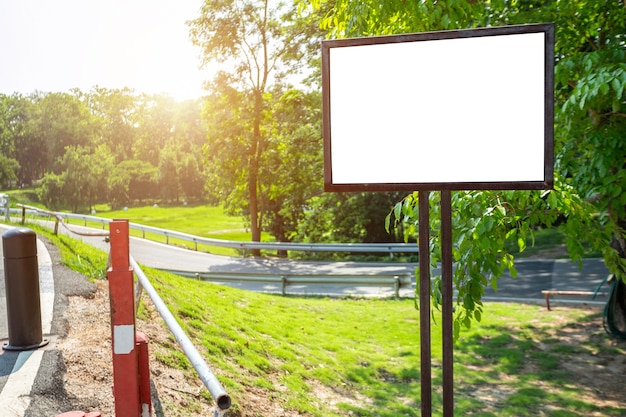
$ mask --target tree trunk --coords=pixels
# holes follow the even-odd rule
[[[252,241],[256,242],[260,242],[261,238],[261,224],[259,212],[258,183],[259,185],[259,161],[262,150],[262,140],[260,128],[262,108],[262,99],[261,92],[257,91],[255,93],[252,146],[250,150],[248,184],[249,200],[249,204]],[[256,249],[252,251],[253,256],[260,256],[260,250]]]

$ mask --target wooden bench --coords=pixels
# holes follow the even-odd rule
[[[584,291],[572,291],[550,290],[542,290],[542,294],[544,295],[546,303],[547,310],[551,310],[550,301],[550,297],[555,295],[564,296],[608,296],[608,293],[604,292]]]

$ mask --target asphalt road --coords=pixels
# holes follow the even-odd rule
[[[139,264],[159,269],[199,272],[253,273],[285,275],[410,275],[413,283],[400,289],[400,297],[410,297],[414,296],[416,263],[317,262],[310,262],[268,258],[237,258],[194,251],[138,238],[130,237],[130,253]],[[601,259],[584,259],[582,269],[567,259],[539,259],[521,259],[516,261],[518,276],[514,279],[507,273],[499,279],[497,292],[490,287],[485,289],[485,300],[537,301],[543,302],[542,290],[550,289],[574,291],[593,292],[600,286],[608,274],[608,270]],[[393,296],[392,286],[350,285],[293,285],[289,287],[289,294],[317,294],[341,296]],[[282,287],[277,283],[244,283],[221,282],[227,285],[248,290],[275,293],[280,293]],[[105,251],[109,251],[109,244],[101,237],[86,237],[74,236]],[[554,303],[565,302],[569,303],[592,302],[591,297],[559,296],[554,299]],[[80,226],[71,226],[74,231],[94,231]],[[602,298],[598,298],[597,304],[603,303]],[[433,275],[439,274],[439,270],[434,270]]]

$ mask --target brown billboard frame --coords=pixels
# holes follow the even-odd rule
[[[552,189],[554,181],[553,167],[554,163],[554,24],[550,23],[535,24],[419,33],[398,35],[330,40],[322,41],[322,77],[324,156],[324,182],[326,191],[344,192],[351,191],[413,191],[462,190],[529,190]],[[331,121],[331,52],[337,48],[345,48],[372,45],[397,44],[407,42],[422,42],[523,34],[544,33],[544,74],[543,97],[544,101],[543,140],[543,176],[542,180],[500,181],[448,181],[374,182],[337,182],[333,180],[332,130]],[[446,169],[446,154],[421,154],[413,156],[416,164],[422,161],[436,159],[441,169]]]

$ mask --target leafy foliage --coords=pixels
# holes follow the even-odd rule
[[[178,103],[169,97],[138,94],[129,89],[111,90],[96,87],[88,92],[75,90],[70,93],[35,93],[29,96],[13,95],[0,97],[0,183],[9,187],[28,186],[42,179],[40,194],[50,207],[75,211],[93,208],[95,204],[108,203],[115,207],[127,206],[133,201],[166,199],[175,200],[184,194],[186,198],[197,200],[203,197],[203,172],[199,165],[206,129],[201,120],[201,105],[199,99]],[[154,172],[160,164],[165,174],[158,179]],[[130,167],[128,161],[138,161],[135,168]]]
[[[457,333],[462,325],[469,326],[472,320],[481,320],[482,294],[487,284],[497,288],[497,279],[507,268],[515,276],[514,254],[506,250],[506,242],[514,241],[521,252],[532,242],[533,231],[540,227],[560,226],[565,231],[568,248],[573,259],[578,261],[587,247],[601,251],[608,267],[622,279],[626,279],[626,178],[625,101],[624,97],[626,33],[626,9],[621,1],[580,0],[574,1],[490,1],[386,2],[341,0],[331,1],[317,0],[312,5],[326,12],[321,26],[328,31],[330,37],[347,37],[553,21],[556,25],[556,182],[555,190],[545,192],[459,192],[453,194],[454,226],[455,285],[458,291],[454,326]],[[417,232],[417,194],[411,194],[395,206],[387,220],[387,226],[404,225],[407,236]],[[431,223],[430,250],[433,263],[439,259],[438,194],[430,193]],[[440,282],[437,278],[431,291],[436,306],[441,303]]]
[[[201,47],[205,63],[213,61],[225,65],[210,85],[214,93],[208,100],[206,114],[210,123],[209,142],[206,148],[210,179],[208,185],[216,201],[223,202],[226,206],[248,216],[253,241],[259,241],[264,225],[271,225],[273,234],[279,239],[287,238],[293,226],[285,224],[294,220],[293,206],[284,207],[286,193],[278,197],[280,178],[288,161],[281,158],[280,152],[288,142],[283,138],[293,134],[293,127],[286,127],[285,120],[273,121],[273,113],[280,117],[282,102],[289,99],[287,94],[293,88],[284,80],[288,76],[294,76],[306,61],[305,53],[317,38],[317,29],[311,20],[298,15],[294,3],[263,0],[242,0],[223,2],[205,1],[199,17],[190,23],[192,41]],[[292,103],[303,106],[311,106],[294,98]],[[302,114],[302,107],[293,112]],[[302,132],[310,127],[302,127]]]

